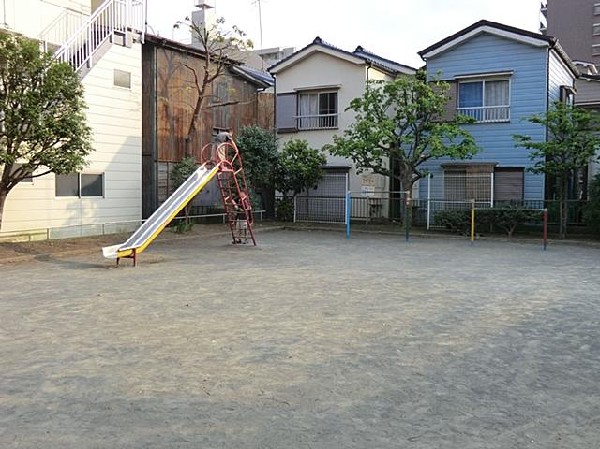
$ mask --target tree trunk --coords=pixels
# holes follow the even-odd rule
[[[2,230],[2,226],[3,212],[8,192],[0,191],[0,231]]]
[[[568,212],[568,176],[562,176],[560,183],[561,183],[559,201],[559,208],[560,212],[559,217],[559,239],[566,239]]]

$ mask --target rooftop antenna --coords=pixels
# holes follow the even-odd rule
[[[254,0],[253,4],[258,5],[259,19],[259,23],[260,43],[260,49],[263,49],[263,34],[262,17],[262,13],[261,0]]]

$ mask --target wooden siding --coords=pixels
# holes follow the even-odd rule
[[[198,95],[195,83],[193,68],[201,76],[203,60],[197,52],[165,46],[148,40],[143,47],[143,163],[143,216],[148,217],[164,199],[165,194],[168,190],[166,168],[186,157],[186,137]],[[202,146],[212,142],[214,128],[230,130],[235,137],[244,126],[257,125],[265,129],[274,129],[274,94],[263,92],[255,85],[227,70],[208,87],[202,111],[189,147],[191,155],[200,161]],[[226,107],[217,105],[226,102]]]
[[[145,104],[155,103],[144,111],[144,121],[148,132],[144,140],[145,146],[144,154],[155,153],[157,161],[166,162],[180,161],[186,154],[185,141],[198,94],[194,82],[194,73],[189,67],[199,72],[203,63],[197,56],[168,48],[147,44],[149,49],[145,50],[144,73],[149,84],[144,88]],[[190,146],[191,155],[198,156],[202,147],[213,140],[213,128],[228,128],[235,136],[243,126],[256,125],[267,128],[273,128],[273,107],[269,94],[261,94],[254,85],[227,72],[209,86],[204,102],[203,110]],[[231,103],[235,103],[220,108],[217,103]],[[155,126],[155,137],[151,132],[150,126]],[[264,99],[258,98],[265,95]]]
[[[530,123],[526,119],[534,114],[546,111],[547,99],[548,49],[535,47],[504,38],[483,34],[475,37],[461,45],[427,60],[427,70],[431,75],[440,72],[443,80],[453,80],[460,76],[490,73],[511,72],[510,81],[510,123],[481,123],[464,126],[473,135],[481,151],[473,157],[472,162],[484,162],[497,163],[497,167],[528,167],[532,164],[525,149],[515,147],[513,134],[526,134],[539,141],[546,139],[544,127]],[[524,199],[541,199],[544,195],[544,177],[527,172],[525,176]],[[440,164],[449,160],[428,161],[426,168],[434,174],[442,174]]]
[[[185,140],[193,113],[198,94],[195,85],[193,69],[200,73],[203,61],[196,56],[177,51],[169,48],[156,47],[154,65],[148,69],[153,73],[151,80],[155,80],[155,110],[149,109],[146,117],[150,124],[154,118],[149,115],[155,113],[156,141],[152,143],[152,138],[144,142],[147,146],[155,146],[157,161],[164,162],[180,161],[186,155]],[[199,160],[201,148],[212,141],[214,128],[229,129],[235,136],[243,126],[257,124],[261,126],[272,126],[272,113],[263,110],[268,106],[267,100],[259,101],[259,94],[255,86],[227,72],[211,84],[208,89],[199,121],[196,125],[196,130],[191,140],[190,151]],[[235,103],[220,108],[217,103],[230,103]],[[259,122],[259,106],[263,108],[260,116],[264,122]],[[151,150],[145,148],[145,154]]]

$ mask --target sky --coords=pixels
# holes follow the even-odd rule
[[[424,64],[417,52],[481,19],[494,21],[536,32],[539,28],[540,0],[205,0],[215,7],[216,15],[225,19],[225,27],[235,25],[246,32],[254,44],[254,49],[277,47],[294,47],[298,50],[307,45],[317,36],[329,43],[344,50],[352,51],[359,45],[372,52],[400,63],[418,67]],[[182,27],[178,29],[172,25],[190,15],[196,0],[148,0],[148,32],[189,43],[189,33]]]

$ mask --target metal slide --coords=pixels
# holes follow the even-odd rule
[[[172,220],[205,186],[219,171],[218,165],[208,169],[207,165],[202,165],[146,220],[127,241],[121,244],[111,246],[102,248],[104,257],[116,259],[118,264],[120,258],[133,258],[135,266],[136,260],[136,255],[144,251],[145,249]]]

